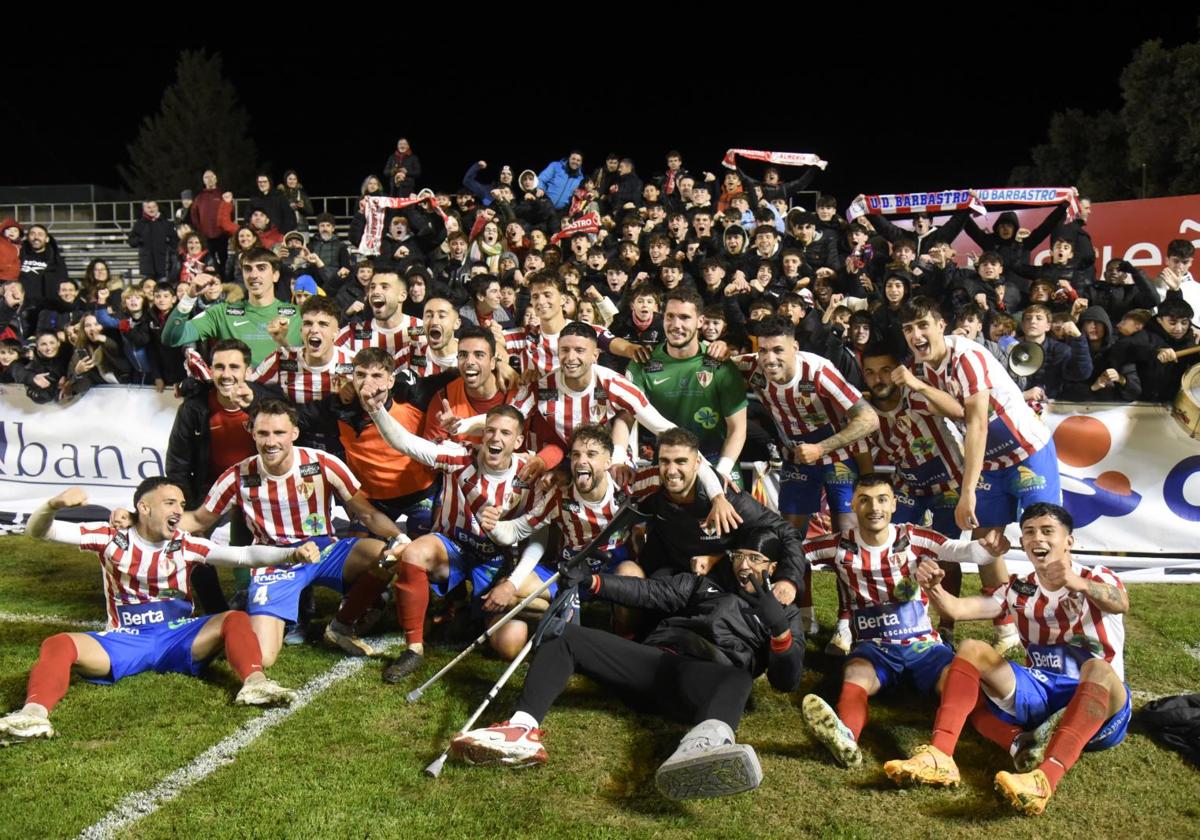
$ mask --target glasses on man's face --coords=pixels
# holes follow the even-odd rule
[[[771,561],[767,558],[757,553],[732,551],[729,555],[731,562],[738,563],[738,562],[747,563],[754,565],[765,565]]]

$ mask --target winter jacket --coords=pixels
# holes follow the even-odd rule
[[[1142,389],[1136,362],[1131,356],[1128,342],[1115,334],[1109,317],[1103,306],[1091,305],[1083,312],[1079,320],[1079,328],[1086,338],[1085,323],[1094,322],[1099,324],[1106,330],[1097,347],[1088,346],[1093,360],[1091,377],[1086,381],[1064,382],[1059,398],[1083,402],[1097,401],[1118,402],[1131,402],[1140,398]],[[1125,378],[1125,383],[1110,384],[1100,389],[1094,389],[1090,386],[1108,369],[1114,369]]]
[[[1068,383],[1081,383],[1090,382],[1092,378],[1092,358],[1086,337],[1082,335],[1067,341],[1061,341],[1048,335],[1043,340],[1044,361],[1040,369],[1025,379],[1024,390],[1041,385],[1049,399],[1061,398],[1064,386]]]
[[[945,225],[931,228],[926,234],[918,235],[915,230],[905,229],[895,225],[882,216],[871,216],[869,220],[872,226],[881,237],[893,244],[902,238],[915,240],[917,244],[917,256],[926,254],[933,245],[952,242],[962,230],[969,216],[969,211],[961,211],[952,215]]]
[[[39,308],[49,302],[57,299],[59,284],[68,278],[68,271],[65,261],[61,255],[55,239],[51,236],[42,252],[33,251],[27,240],[22,246],[20,253],[21,265],[19,278],[25,289],[26,304],[32,308]]]
[[[0,222],[0,282],[15,280],[19,278],[21,269],[21,249],[20,245],[9,240],[4,232],[11,228],[21,231],[21,227],[13,218],[9,217]]]
[[[201,190],[194,198],[190,213],[192,227],[208,240],[218,239],[226,235],[221,226],[220,220],[223,201],[221,189],[215,187]]]
[[[139,270],[141,277],[162,280],[167,277],[169,257],[177,245],[176,234],[170,220],[160,215],[157,219],[140,218],[134,224],[127,238],[129,246],[139,251]]]
[[[1030,236],[1021,241],[1016,240],[1016,234],[1020,227],[1019,217],[1012,211],[1005,211],[998,216],[991,232],[984,232],[972,218],[966,217],[963,227],[965,233],[986,252],[993,251],[999,254],[1004,263],[1006,270],[1017,265],[1029,265],[1030,255],[1063,220],[1068,209],[1065,203],[1055,208],[1038,227],[1033,230]],[[1014,236],[1009,239],[1003,239],[995,232],[1001,223],[1012,225]]]
[[[561,211],[569,206],[573,193],[581,184],[584,178],[582,169],[571,171],[568,166],[566,158],[548,164],[538,175],[539,184],[545,195],[555,209]]]
[[[286,193],[277,188],[273,188],[265,194],[258,192],[249,200],[245,216],[247,224],[255,211],[260,210],[267,215],[274,227],[284,234],[297,229],[296,215],[290,206]]]

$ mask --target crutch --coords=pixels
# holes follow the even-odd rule
[[[406,696],[407,701],[411,703],[419,700],[424,692],[478,647],[483,644],[502,627],[522,611],[527,608],[529,604],[543,594],[558,581],[561,573],[555,572],[535,591],[524,598],[476,638],[471,644],[424,683],[411,691]]]
[[[461,735],[469,730],[482,714],[530,652],[535,644],[532,636],[489,691],[481,703],[462,727],[457,734]],[[442,771],[451,747],[448,744],[443,753],[425,768],[424,772],[431,777],[437,778]]]

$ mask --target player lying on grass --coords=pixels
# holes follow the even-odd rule
[[[970,562],[985,566],[1010,548],[1001,535],[991,535],[985,543],[951,539],[936,531],[908,524],[892,525],[898,501],[888,476],[868,473],[856,479],[851,503],[858,528],[809,540],[804,546],[809,563],[833,564],[841,589],[846,592],[856,644],[849,653],[836,712],[815,693],[804,697],[802,713],[810,729],[844,767],[860,765],[862,757],[857,741],[868,717],[868,698],[889,686],[908,680],[923,694],[941,690],[954,653],[933,628],[926,607],[927,598],[916,582],[918,563],[928,560],[944,563]]]
[[[959,772],[952,757],[961,729],[968,718],[982,735],[1022,759],[1017,773],[998,772],[994,785],[1016,809],[1030,815],[1041,814],[1061,779],[1083,751],[1113,748],[1124,739],[1131,714],[1131,695],[1123,680],[1123,615],[1129,611],[1129,598],[1120,580],[1106,567],[1084,568],[1071,557],[1073,520],[1064,507],[1040,502],[1026,508],[1021,517],[1021,545],[1036,571],[1024,577],[1013,576],[990,596],[955,598],[941,588],[942,571],[934,564],[922,561],[917,576],[936,608],[959,620],[989,620],[1005,614],[1012,615],[1029,656],[1027,667],[1010,662],[979,640],[964,640],[948,670],[930,744],[918,747],[912,758],[886,762],[885,773],[896,782],[912,781],[945,786],[959,783]],[[1033,728],[1055,728],[1044,750],[1023,750]],[[1052,717],[1064,709],[1056,726]]]
[[[579,588],[614,603],[668,614],[641,644],[598,629],[568,624],[562,635],[542,645],[536,653],[511,720],[461,734],[452,743],[451,754],[473,764],[499,764],[521,767],[547,762],[540,724],[575,672],[616,689],[642,707],[692,724],[673,755],[656,772],[656,786],[671,799],[703,798],[737,793],[757,787],[763,775],[752,746],[736,743],[734,736],[755,678],[765,671],[772,686],[781,692],[795,691],[803,674],[804,644],[798,606],[782,606],[770,591],[770,574],[783,547],[777,535],[768,528],[741,528],[736,533],[730,564],[720,564],[712,577],[685,573],[654,579],[584,573]]]
[[[42,643],[39,658],[31,671],[25,707],[0,719],[0,734],[21,739],[54,735],[47,715],[67,692],[72,669],[91,682],[109,684],[141,672],[199,674],[221,650],[243,683],[235,702],[252,706],[291,701],[295,694],[264,676],[261,650],[246,613],[237,610],[193,619],[189,577],[196,565],[261,566],[291,562],[312,564],[320,553],[310,542],[293,548],[221,546],[178,529],[184,510],[184,491],[164,476],[143,480],[135,491],[133,526],[117,529],[106,523],[77,524],[53,521],[56,510],[87,504],[86,492],[79,488],[69,489],[47,501],[32,514],[26,529],[31,537],[76,545],[83,551],[96,553],[100,558],[107,619],[105,631],[55,634]]]

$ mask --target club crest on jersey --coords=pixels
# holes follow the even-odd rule
[[[296,488],[298,495],[305,499],[309,499],[315,494],[315,487],[311,482],[307,481],[297,482]]]
[[[319,463],[315,462],[300,465],[299,470],[299,474],[302,476],[314,476],[321,473],[321,467]]]
[[[284,360],[280,360],[279,365],[280,371],[293,373],[297,372],[299,368],[298,361],[294,359],[286,359]]]
[[[1033,583],[1018,580],[1012,583],[1012,590],[1021,596],[1028,597],[1035,597],[1038,591],[1038,586]]]
[[[696,371],[695,375],[698,382],[702,388],[707,388],[713,380],[713,371],[706,369],[703,369]]]

